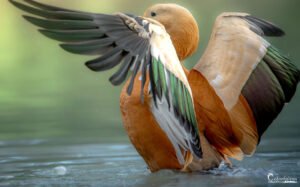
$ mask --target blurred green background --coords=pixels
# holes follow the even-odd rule
[[[21,139],[53,139],[68,142],[127,142],[128,139],[122,125],[119,109],[119,94],[122,87],[114,87],[108,82],[108,78],[112,71],[101,73],[93,73],[85,67],[83,62],[92,58],[67,53],[57,46],[58,42],[46,38],[38,33],[35,27],[23,20],[21,16],[22,12],[13,7],[8,1],[2,0],[0,8],[0,128],[0,141]],[[205,0],[182,1],[148,0],[141,1],[125,0],[44,0],[42,2],[74,9],[102,13],[129,12],[140,16],[146,8],[154,3],[169,2],[181,4],[189,9],[197,19],[200,27],[201,41],[198,51],[187,63],[190,69],[198,60],[206,47],[214,20],[219,13],[226,11],[232,11],[247,12],[258,17],[272,21],[284,29],[288,35],[282,38],[268,38],[271,42],[289,56],[300,68],[300,33],[299,10],[300,0],[281,1],[277,0]],[[265,135],[269,138],[284,137],[298,137],[300,130],[299,120],[300,100],[300,91],[298,90],[293,100],[283,111]]]

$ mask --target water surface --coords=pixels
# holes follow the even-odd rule
[[[270,172],[275,175],[295,177],[300,178],[300,156],[299,141],[291,141],[288,139],[276,139],[276,141],[263,141],[260,149],[263,149],[250,158],[246,158],[243,162],[235,162],[232,170],[223,165],[219,168],[205,172],[201,172],[189,174],[166,170],[151,174],[141,157],[130,144],[71,144],[58,142],[54,140],[50,141],[44,140],[10,141],[0,142],[0,163],[1,167],[0,172],[0,186],[89,186],[211,186],[215,186],[219,185],[224,186],[264,186],[268,184],[267,176]],[[285,143],[287,146],[274,152],[277,142]]]
[[[218,169],[201,173],[185,174],[172,171],[163,171],[151,174],[142,159],[131,145],[122,126],[119,108],[119,95],[121,87],[114,87],[107,81],[112,72],[93,73],[84,67],[84,62],[92,58],[67,53],[58,47],[58,42],[50,40],[40,35],[32,25],[24,21],[21,17],[21,12],[10,5],[7,0],[2,0],[0,15],[0,117],[0,186],[156,186],[274,186],[268,183],[267,176],[270,172],[277,176],[297,177],[300,181],[300,94],[299,90],[290,104],[288,104],[263,137],[256,154],[250,158],[246,158],[241,162],[234,162],[234,168],[230,169],[223,166]],[[299,33],[300,1],[296,0],[283,1],[265,0],[238,0],[190,1],[172,0],[172,2],[183,5],[191,11],[197,20],[200,28],[201,41],[198,52],[185,63],[188,67],[192,67],[197,62],[207,45],[216,16],[222,12],[229,11],[247,12],[259,17],[270,20],[284,29],[287,34],[282,38],[266,38],[273,44],[290,57],[296,65],[300,68],[300,37]],[[120,12],[129,12],[140,16],[146,8],[155,3],[160,3],[166,0],[146,0],[142,1],[130,0],[63,0],[43,0],[43,2],[80,10],[107,13]]]

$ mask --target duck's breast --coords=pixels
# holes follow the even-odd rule
[[[125,85],[121,93],[120,100],[120,105],[122,116],[123,123],[131,142],[134,146],[138,152],[143,158],[152,172],[162,169],[181,169],[182,166],[179,164],[173,147],[171,143],[165,134],[157,123],[152,113],[150,108],[151,98],[148,92],[148,87],[149,83],[147,81],[144,92],[145,100],[143,104],[140,99],[140,95],[141,81],[137,78],[140,76],[137,76],[133,90],[132,94],[129,96],[126,91],[129,81]]]

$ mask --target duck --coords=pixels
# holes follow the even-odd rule
[[[144,160],[151,172],[167,169],[188,172],[207,170],[219,167],[221,163],[232,165],[230,159],[242,160],[246,156],[250,156],[254,154],[263,134],[281,111],[286,103],[290,102],[296,91],[300,78],[300,71],[292,62],[275,47],[266,40],[264,36],[273,37],[280,37],[285,34],[283,30],[274,24],[246,13],[232,12],[221,13],[216,19],[208,45],[202,56],[193,68],[189,70],[185,66],[185,60],[196,52],[199,44],[199,29],[195,18],[189,10],[177,4],[156,4],[146,9],[142,16],[122,13],[109,14],[93,13],[67,9],[45,4],[34,0],[8,0],[16,7],[28,13],[24,18],[31,23],[39,27],[39,32],[48,38],[60,41],[60,47],[71,53],[98,56],[84,64],[94,72],[106,71],[118,66],[117,70],[108,80],[114,85],[123,85],[120,97],[120,110],[124,127],[133,146]]]

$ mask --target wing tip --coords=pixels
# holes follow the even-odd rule
[[[79,50],[81,49],[76,48],[73,44],[63,43],[59,44],[59,46],[64,50],[68,52],[74,54],[78,54],[76,55],[81,54],[85,54],[81,51]],[[45,36],[49,37],[46,35],[45,35]]]
[[[100,71],[94,66],[92,65],[96,64],[92,61],[87,61],[86,63],[85,61],[85,66],[92,71],[96,72]]]
[[[243,17],[245,19],[253,24],[254,24],[262,30],[265,36],[280,37],[285,35],[285,32],[279,27],[270,22],[256,17],[251,15],[247,15]]]
[[[52,36],[51,34],[53,31],[45,29],[38,29],[38,33],[39,32],[43,35],[51,39],[59,41],[59,40]]]
[[[64,50],[68,52],[71,52],[72,54],[72,50],[69,49],[69,44],[65,44],[63,43],[58,45]],[[40,29],[39,31],[40,31],[43,35],[45,30]],[[45,31],[45,33],[46,33],[46,32]]]
[[[37,26],[40,27],[38,22],[40,19],[33,16],[26,15],[22,15],[22,16],[24,19],[32,24]]]
[[[18,4],[16,3],[19,3],[14,0],[7,0],[14,5]]]
[[[10,3],[17,7],[20,5],[23,5],[23,3],[21,3],[16,0],[8,0]],[[26,2],[26,1],[25,0],[25,2]]]

